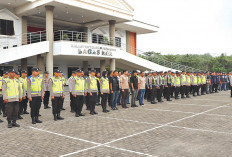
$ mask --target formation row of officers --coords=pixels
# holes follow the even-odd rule
[[[117,105],[122,105],[122,108],[127,108],[128,98],[132,93],[131,102],[131,107],[138,107],[135,100],[139,100],[139,105],[144,105],[143,101],[144,97],[153,104],[157,103],[156,98],[159,102],[163,102],[162,97],[168,100],[166,101],[171,101],[171,98],[179,99],[179,93],[181,94],[181,98],[190,98],[190,92],[194,96],[207,94],[213,90],[217,92],[218,85],[216,74],[203,73],[177,72],[175,73],[170,71],[166,72],[151,72],[147,75],[143,72],[133,71],[132,75],[125,69],[121,75],[121,72],[115,71],[110,72],[109,77],[107,71],[103,71],[101,76],[96,74],[96,70],[92,70],[87,74],[80,70],[72,71],[72,75],[68,80],[69,87],[71,112],[75,112],[75,117],[83,116],[82,111],[84,101],[86,104],[87,110],[90,110],[90,114],[93,115],[97,114],[95,107],[101,96],[101,103],[103,112],[107,113],[107,101],[112,110],[118,110]],[[54,76],[49,79],[49,73],[46,71],[42,77],[39,68],[32,68],[32,76],[27,77],[27,71],[22,71],[22,77],[13,69],[6,72],[0,78],[0,106],[3,112],[3,117],[7,116],[8,128],[21,126],[15,120],[22,119],[21,114],[29,114],[27,111],[28,100],[30,104],[30,115],[32,120],[32,124],[41,123],[43,122],[39,119],[42,100],[43,101],[45,109],[49,108],[49,97],[51,98],[52,104],[52,112],[55,121],[64,119],[60,114],[62,109],[64,111],[63,105],[65,97],[64,90],[64,86],[66,82],[61,71],[57,69],[54,72]]]

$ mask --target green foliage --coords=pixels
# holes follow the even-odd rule
[[[159,53],[151,51],[152,52],[145,52],[141,57],[150,61],[152,61],[156,63],[161,62],[156,58],[164,59],[164,60],[183,65],[206,71],[219,72],[228,72],[232,71],[232,56],[226,56],[226,55],[222,53],[220,56],[214,57],[212,56],[208,53],[201,55],[194,54],[178,55],[162,55]]]

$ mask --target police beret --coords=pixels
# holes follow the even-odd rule
[[[30,70],[35,71],[37,71],[38,73],[39,69],[35,67],[34,67]]]
[[[20,75],[20,73],[16,71],[15,73],[16,75]]]
[[[77,71],[73,71],[71,72],[75,74],[76,72]]]
[[[21,72],[27,74],[27,72],[28,71],[24,70]]]
[[[96,70],[92,70],[90,71],[96,73]]]
[[[11,73],[9,72],[14,73],[17,72],[13,69],[10,69],[8,72]]]
[[[81,73],[82,71],[79,69],[76,70],[77,73]]]
[[[59,73],[60,71],[58,69],[54,69],[54,73]]]
[[[44,74],[49,74],[49,72],[47,71],[45,71]]]

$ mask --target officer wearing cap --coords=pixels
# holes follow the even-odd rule
[[[154,71],[152,72],[151,81],[149,79],[149,87],[151,91],[151,104],[156,104],[157,102],[156,103],[155,98],[157,98],[157,86],[158,88],[157,84],[158,86],[157,79],[157,73]]]
[[[44,72],[43,82],[43,86],[45,94],[44,93],[44,98],[43,102],[44,106],[44,109],[48,109],[51,107],[48,106],[49,102],[50,93],[49,88],[49,72],[47,71]]]
[[[7,116],[6,109],[6,104],[3,102],[1,107],[3,108],[1,108],[3,113],[3,117],[6,117]],[[9,78],[8,75],[8,71],[4,71],[3,74],[3,76],[2,81],[7,80]]]
[[[165,79],[166,85],[166,97],[167,101],[173,101],[170,99],[171,91],[171,87],[172,81],[171,70],[169,70],[167,74],[164,79]]]
[[[28,101],[27,92],[27,71],[24,70],[21,72],[22,74],[21,78],[20,76],[20,81],[23,82],[24,86],[25,94],[25,99],[22,100],[23,111],[22,111],[21,115],[24,114],[29,114],[29,112],[27,112],[27,105]]]
[[[62,81],[63,87],[64,89],[65,83],[66,81],[62,72],[63,71],[58,70],[59,77],[60,77]],[[61,110],[65,110],[63,106],[64,104],[64,98],[62,101],[62,105]]]
[[[70,85],[72,90],[71,91],[73,98],[73,110],[75,111],[75,115],[76,117],[83,116],[85,115],[81,113],[82,111],[84,100],[84,96],[88,95],[87,94],[87,92],[85,86],[86,85],[85,80],[82,76],[82,71],[78,69],[77,71],[76,69],[76,75],[71,81],[71,85]]]
[[[197,96],[200,96],[200,93],[199,93],[201,89],[202,85],[202,81],[201,74],[199,71],[197,74],[197,86],[198,84],[197,89]]]
[[[176,71],[176,76],[174,78],[175,94],[175,99],[179,99],[179,96],[178,95],[180,91],[180,85],[181,87],[180,82],[180,76],[178,71]]]
[[[147,77],[146,78],[146,97],[148,102],[151,101],[151,97],[152,87],[152,78],[153,80],[152,76],[152,72],[149,72]]]
[[[202,84],[201,95],[205,95],[206,93],[206,78],[205,73],[202,72],[201,78],[202,82]]]
[[[19,72],[15,72],[15,79],[18,80],[18,81],[20,85],[21,92],[22,96],[22,100],[25,99],[26,94],[24,84],[20,79],[20,75]],[[23,117],[21,117],[21,113],[23,112],[23,106],[22,102],[23,101],[19,102],[19,106],[18,119],[23,119]]]
[[[70,105],[71,111],[70,112],[74,113],[75,112],[74,107],[74,101],[72,91],[72,85],[71,85],[73,80],[76,76],[76,71],[72,71],[72,75],[71,76],[68,80],[69,89],[70,97]]]
[[[169,97],[174,98],[174,94],[175,90],[174,81],[175,73],[173,72],[171,72],[171,91],[170,95],[172,95]]]
[[[97,80],[95,76],[96,72],[95,70],[91,70],[91,72],[88,78],[87,79],[88,93],[89,97],[87,98],[89,98],[89,102],[90,112],[91,115],[97,114],[99,113],[95,112],[95,107],[97,99],[98,94],[97,81]]]
[[[101,101],[102,108],[104,113],[110,112],[109,111],[109,109],[108,111],[106,106],[107,101],[109,92],[110,94],[109,84],[108,73],[107,71],[103,71],[102,74],[102,76],[100,80],[100,84],[101,98],[102,98]]]
[[[181,98],[186,98],[184,97],[185,93],[186,83],[186,78],[185,71],[182,71],[182,73],[180,77],[180,84],[181,84],[180,88]]]
[[[22,100],[22,95],[19,81],[16,79],[15,78],[15,70],[13,69],[12,68],[9,72],[9,78],[3,81],[2,92],[3,90],[3,99],[5,104],[6,102],[7,106],[7,114],[8,128],[16,127],[20,127],[21,126],[17,124],[16,121],[18,117],[19,107],[19,102],[23,101]]]
[[[197,92],[198,84],[198,76],[197,78],[196,73],[195,71],[193,77],[192,75],[192,80],[193,92],[193,96],[197,96],[194,94]]]
[[[186,74],[186,83],[185,92],[186,98],[190,98],[189,94],[190,94],[191,78],[190,74],[188,71]]]
[[[157,95],[158,102],[163,102],[162,98],[163,90],[164,82],[163,71],[160,71],[158,76],[157,83],[158,81]]]
[[[41,102],[44,98],[44,91],[42,83],[42,79],[41,79],[38,77],[39,73],[39,69],[37,68],[32,68],[32,74],[31,78],[27,80],[27,86],[28,98],[30,102],[31,112],[30,112],[32,120],[32,124],[41,123],[43,122],[41,121],[40,121],[38,117],[39,115],[39,111],[41,106]]]
[[[50,78],[49,81],[49,89],[51,97],[52,103],[52,111],[54,118],[55,122],[57,120],[62,120],[65,119],[61,117],[60,114],[61,109],[63,100],[64,98],[64,90],[63,85],[62,78],[59,77],[59,72],[61,72],[57,69],[55,69],[54,72],[54,77]]]

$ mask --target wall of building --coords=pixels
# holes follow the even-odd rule
[[[21,45],[22,41],[21,43],[22,39],[21,37],[22,31],[22,21],[21,17],[13,16],[9,13],[10,12],[13,14],[14,14],[13,9],[7,9],[10,11],[8,12],[8,11],[1,11],[1,10],[6,8],[0,7],[0,19],[10,20],[14,21],[14,30],[15,34],[14,36],[10,36],[0,35],[0,50],[2,50],[2,46],[3,47],[7,45],[9,45],[9,47],[12,47],[14,45]]]

